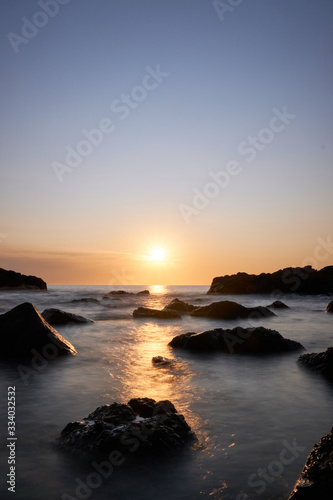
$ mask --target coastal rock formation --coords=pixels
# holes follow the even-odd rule
[[[303,470],[296,484],[292,493],[288,500],[332,500],[333,482],[333,428],[330,433],[323,437],[321,439],[314,447],[307,459]]]
[[[333,380],[333,347],[329,347],[325,352],[317,353],[311,353],[305,354],[299,357],[298,362],[303,365],[312,370],[322,374],[327,378]]]
[[[271,311],[265,307],[257,306],[259,307],[248,308],[241,305],[235,302],[231,301],[219,301],[206,306],[197,307],[192,311],[191,316],[200,317],[205,317],[217,319],[223,319],[232,320],[242,318],[242,319],[246,318],[259,319],[266,317],[275,316],[275,314]]]
[[[168,366],[174,364],[176,360],[174,359],[167,358],[162,356],[156,356],[152,358],[152,363],[156,365],[164,366]]]
[[[298,342],[284,338],[281,334],[274,330],[267,329],[263,327],[247,328],[236,327],[232,329],[225,329],[219,328],[198,333],[190,332],[174,337],[169,344],[169,346],[198,352],[221,351],[229,353],[250,354],[265,354],[292,351],[304,349],[304,347]]]
[[[89,297],[87,298],[75,299],[70,302],[72,303],[99,303],[99,300],[95,298],[91,298]]]
[[[326,309],[326,312],[329,313],[333,313],[333,301],[331,301],[328,305]]]
[[[290,309],[289,306],[288,306],[281,301],[277,300],[276,300],[272,304],[265,306],[269,308],[280,309]]]
[[[31,359],[36,353],[43,354],[45,349],[53,350],[53,357],[60,355],[70,354],[75,355],[76,351],[72,344],[65,339],[53,328],[47,323],[34,306],[30,303],[24,303],[1,315],[0,317],[1,358],[8,360],[12,360]]]
[[[318,271],[309,266],[301,268],[286,268],[273,273],[263,273],[259,275],[252,275],[245,273],[240,273],[214,278],[207,294],[264,294],[280,292],[285,293],[314,294],[333,294],[333,266],[328,266]]]
[[[194,311],[197,307],[189,304],[182,301],[177,298],[175,298],[168,304],[164,307],[165,312],[166,311],[176,311],[180,313],[181,314],[189,314]]]
[[[16,272],[10,270],[10,271],[0,268],[0,290],[47,290],[47,283],[40,278],[33,276],[29,276]]]
[[[136,293],[124,291],[125,290],[114,290],[116,291],[111,291],[107,293],[102,297],[104,298],[118,296],[125,296],[123,295],[130,296],[137,295],[141,296],[145,296],[150,295],[150,294],[149,290],[143,290]]]
[[[138,318],[146,318],[167,319],[176,319],[181,318],[181,316],[177,311],[169,310],[160,310],[142,307],[140,307],[133,311],[133,317]]]
[[[141,295],[145,296],[146,295],[150,295],[150,291],[148,290],[143,290],[138,292],[137,291],[136,295]]]
[[[71,313],[60,310],[60,309],[51,308],[49,309],[45,309],[41,314],[44,319],[52,326],[72,324],[79,324],[94,323],[94,321],[85,317]]]
[[[69,423],[63,430],[58,441],[60,446],[71,452],[87,458],[98,457],[107,457],[114,449],[126,455],[126,459],[130,457],[137,461],[143,458],[156,458],[167,455],[173,454],[195,440],[195,435],[182,415],[178,414],[173,404],[168,400],[156,402],[155,400],[147,398],[131,399],[127,404],[116,403],[99,407],[93,412],[81,421]]]

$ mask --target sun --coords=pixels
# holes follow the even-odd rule
[[[151,261],[158,262],[164,262],[166,258],[166,252],[164,248],[159,246],[156,246],[151,249],[149,253],[149,258]]]

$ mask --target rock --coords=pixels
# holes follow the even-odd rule
[[[326,312],[329,313],[333,313],[333,301],[331,301],[328,305],[326,309]]]
[[[47,322],[53,326],[57,325],[78,324],[94,323],[94,321],[85,317],[71,313],[63,311],[59,309],[49,308],[51,309],[46,309],[42,312],[42,316]]]
[[[244,318],[260,319],[266,317],[275,316],[275,314],[267,308],[259,306],[259,307],[248,308],[234,302],[230,301],[219,301],[206,306],[197,307],[191,314],[191,316],[202,317],[206,317],[218,319],[225,319],[230,320]]]
[[[116,403],[99,407],[92,413],[81,421],[69,423],[63,430],[58,441],[60,446],[71,452],[87,458],[106,457],[115,450],[126,456],[126,459],[140,460],[144,458],[156,458],[167,455],[171,455],[190,444],[196,439],[194,434],[182,415],[178,414],[173,404],[169,401],[157,401],[147,398],[131,399],[127,404]]]
[[[138,318],[146,318],[167,319],[177,319],[181,318],[181,315],[176,311],[172,311],[160,310],[142,307],[140,307],[133,311],[133,317]]]
[[[19,272],[10,271],[0,268],[0,290],[19,290],[24,289],[33,290],[47,290],[47,283],[40,278],[33,276],[29,276],[18,273]]]
[[[296,484],[292,493],[288,500],[332,500],[333,482],[333,428],[330,433],[320,439],[320,440],[314,447],[307,459],[303,470]]]
[[[75,299],[70,302],[72,303],[99,303],[99,300],[94,298],[82,298],[80,299]]]
[[[44,346],[55,346],[58,352],[56,356],[51,355],[51,348],[50,351],[50,357],[45,356],[50,359],[59,355],[71,354],[75,355],[76,351],[72,344],[65,339],[53,328],[48,324],[33,305],[29,303],[23,303],[4,314],[0,315],[1,349],[1,357],[10,360],[18,360],[31,358],[35,355],[35,351],[42,355]]]
[[[207,294],[264,294],[280,292],[285,293],[314,294],[332,294],[333,290],[333,266],[328,266],[318,271],[309,266],[301,268],[286,268],[273,273],[263,273],[259,275],[250,275],[246,273],[241,273],[214,278]]]
[[[148,290],[144,290],[137,292],[136,296],[137,295],[150,295],[150,291]]]
[[[143,290],[136,293],[124,291],[125,290],[117,290],[115,291],[111,291],[104,295],[103,298],[107,297],[122,296],[124,295],[131,296],[135,295],[144,296],[150,295],[150,291],[148,290]]]
[[[180,313],[181,314],[188,314],[194,311],[197,307],[186,303],[182,301],[177,298],[175,298],[168,304],[164,307],[165,312],[166,311],[176,311]]]
[[[310,353],[299,356],[298,362],[304,366],[323,375],[329,379],[333,379],[333,347],[329,347],[325,352],[317,353]]]
[[[152,363],[158,365],[164,366],[168,366],[174,364],[175,362],[175,360],[173,359],[160,356],[156,356],[152,358]]]
[[[281,334],[274,330],[267,329],[263,327],[247,328],[236,327],[232,329],[225,329],[219,328],[198,333],[191,332],[174,337],[168,345],[175,348],[182,348],[191,351],[203,352],[212,351],[220,351],[232,353],[249,354],[265,354],[291,351],[304,349],[304,347],[298,342],[284,338]]]
[[[276,300],[272,304],[265,306],[269,308],[282,309],[290,309],[289,306],[288,306],[281,301],[277,300]]]

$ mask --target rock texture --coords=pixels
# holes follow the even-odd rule
[[[71,324],[79,324],[94,323],[94,321],[85,317],[68,312],[63,311],[59,309],[49,308],[51,309],[46,309],[42,312],[42,316],[50,325],[55,326]]]
[[[333,301],[331,301],[328,305],[326,309],[326,312],[329,313],[333,313]]]
[[[209,305],[195,308],[196,309],[192,311],[191,316],[201,317],[205,317],[217,319],[225,319],[229,320],[240,319],[248,318],[259,319],[266,317],[275,316],[275,314],[271,311],[265,307],[258,307],[248,308],[241,305],[235,302],[229,301],[221,301],[219,302],[215,302]]]
[[[47,283],[40,278],[33,276],[29,276],[18,273],[10,270],[10,271],[0,268],[0,290],[18,290],[22,289],[37,290],[47,290]]]
[[[116,403],[99,407],[92,413],[81,421],[70,423],[62,430],[59,440],[59,445],[72,453],[85,457],[92,457],[107,456],[112,450],[117,450],[123,454],[137,460],[144,458],[156,458],[175,453],[195,440],[194,434],[182,415],[178,414],[173,404],[169,400],[156,402],[155,400],[147,398],[131,399],[127,404]]]
[[[263,294],[280,292],[285,293],[314,294],[333,294],[333,266],[328,266],[318,271],[309,266],[301,268],[286,268],[273,273],[263,273],[259,275],[252,275],[245,273],[241,273],[214,278],[207,294]]]
[[[312,370],[322,374],[329,379],[333,380],[333,347],[329,347],[325,352],[317,353],[311,353],[305,354],[299,357],[298,362],[303,365]]]
[[[174,319],[181,318],[181,316],[177,311],[169,310],[160,310],[142,307],[140,307],[133,311],[133,317],[138,318],[145,318],[166,319]]]
[[[57,355],[61,355],[70,354],[75,355],[76,351],[72,344],[65,339],[53,328],[48,324],[31,303],[24,303],[1,315],[0,317],[1,357],[8,360],[32,359],[36,350],[40,355],[45,347],[51,344],[55,346],[58,352]]]
[[[271,304],[266,306],[266,307],[276,309],[290,309],[289,306],[288,306],[281,301],[277,300]]]
[[[308,457],[303,470],[296,484],[292,493],[289,498],[289,500],[332,500],[333,484],[333,428],[330,433],[325,436],[316,444]]]
[[[194,311],[197,307],[189,304],[176,298],[164,307],[164,310],[169,311],[176,311],[180,313],[181,314],[189,314]]]
[[[169,346],[198,352],[221,351],[229,353],[252,354],[260,354],[277,353],[304,349],[304,347],[298,342],[284,338],[281,334],[274,330],[267,329],[263,327],[249,328],[236,327],[232,329],[225,329],[219,328],[198,333],[190,332],[174,337],[169,344]]]

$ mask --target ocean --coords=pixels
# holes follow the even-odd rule
[[[32,302],[41,313],[45,308],[54,307],[82,315],[96,321],[92,324],[58,327],[58,331],[75,346],[79,354],[47,362],[23,372],[20,366],[1,362],[0,463],[1,498],[14,498],[18,500],[71,500],[75,499],[118,500],[194,500],[198,499],[227,500],[271,500],[287,499],[314,444],[331,429],[333,410],[332,385],[322,377],[296,364],[300,352],[263,356],[250,356],[221,353],[197,354],[170,348],[167,343],[176,335],[190,331],[198,332],[218,327],[263,326],[277,330],[285,337],[301,342],[308,352],[320,352],[332,345],[333,315],[324,314],[330,297],[289,295],[278,297],[291,308],[275,311],[278,316],[256,320],[225,321],[185,316],[181,319],[169,320],[137,319],[132,317],[133,310],[139,306],[162,308],[176,297],[192,304],[204,305],[219,300],[233,300],[245,306],[267,305],[277,298],[265,295],[218,296],[206,294],[208,287],[194,286],[126,286],[122,289],[133,292],[150,289],[150,296],[126,295],[102,300],[103,294],[120,287],[100,286],[49,286],[48,292],[16,291],[1,291],[0,314],[21,303]],[[134,397],[147,397],[159,400],[169,399],[190,425],[199,439],[194,448],[171,459],[147,465],[141,462],[135,467],[124,464],[117,466],[108,478],[99,477],[92,465],[84,463],[58,449],[55,441],[67,423],[82,419],[101,405],[128,401]],[[7,391],[9,386],[16,388],[16,494],[7,491],[6,475],[9,471],[7,440]],[[152,365],[152,357],[158,355],[177,359],[178,363],[168,367]],[[98,303],[70,302],[85,297],[98,298]]]

